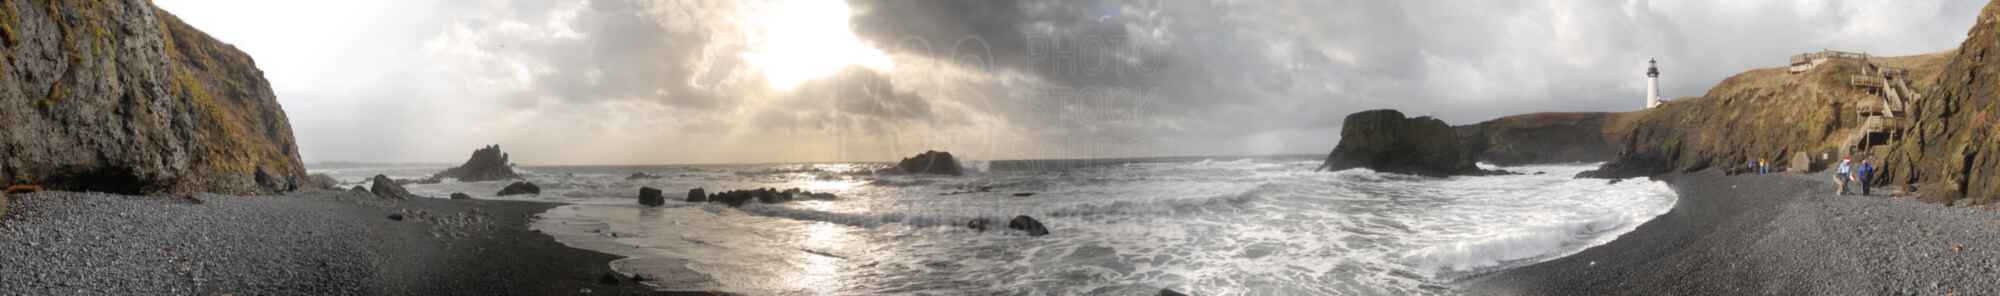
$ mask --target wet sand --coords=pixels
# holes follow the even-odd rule
[[[1726,295],[1772,294],[1779,295],[2000,295],[2000,214],[1991,207],[1951,207],[1922,203],[1906,197],[1834,195],[1830,176],[1824,174],[1725,176],[1715,171],[1660,177],[1676,190],[1680,199],[1674,209],[1611,242],[1568,257],[1469,279],[1458,284],[1461,291],[1473,295]]]

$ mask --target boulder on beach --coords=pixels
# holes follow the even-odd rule
[[[648,187],[641,187],[639,193],[639,197],[638,202],[643,205],[651,207],[655,207],[663,205],[665,200],[662,191],[659,189]]]
[[[1028,216],[1023,215],[1015,217],[1010,220],[1007,226],[1010,229],[1024,231],[1031,236],[1042,236],[1050,233],[1043,224],[1037,220]]]
[[[298,190],[308,191],[329,190],[340,190],[337,186],[339,182],[330,176],[325,174],[311,174],[299,182],[298,186]]]
[[[525,194],[532,194],[539,195],[541,192],[539,186],[529,182],[521,181],[517,181],[506,186],[495,195],[498,196],[505,196]]]
[[[927,152],[899,161],[896,167],[904,173],[917,174],[957,175],[961,175],[962,171],[961,167],[953,155],[947,152],[933,151],[925,151]]]
[[[372,185],[369,192],[376,196],[388,199],[408,199],[415,196],[399,185],[395,181],[384,175],[377,175],[372,178]]]
[[[520,179],[519,175],[512,170],[512,165],[509,161],[509,155],[501,151],[499,145],[491,145],[474,151],[470,159],[460,166],[452,168],[436,174],[432,178],[455,178],[462,182],[496,181],[501,180]]]
[[[473,198],[467,194],[463,193],[453,193],[450,195],[450,199],[457,200],[469,200]]]
[[[349,192],[364,194],[373,195],[373,194],[368,188],[361,186],[357,185],[349,189]]]
[[[1336,171],[1357,168],[1366,168],[1381,172],[1429,176],[1480,175],[1496,173],[1477,168],[1474,154],[1462,146],[1454,128],[1439,119],[1428,117],[1407,118],[1397,110],[1380,109],[1354,113],[1345,118],[1339,143],[1326,158],[1319,170]]]
[[[690,190],[687,195],[686,201],[691,203],[708,202],[708,198],[703,188],[695,188]]]

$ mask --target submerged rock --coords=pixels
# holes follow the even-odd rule
[[[391,179],[384,175],[377,175],[372,178],[372,187],[368,190],[374,195],[382,198],[393,199],[408,199],[415,196]]]
[[[709,202],[719,202],[734,207],[739,207],[753,200],[763,203],[772,204],[789,202],[804,199],[832,200],[838,197],[830,193],[817,193],[793,188],[782,190],[771,188],[759,188],[747,190],[734,190],[708,195],[705,200]],[[689,201],[696,202],[701,189],[698,188],[690,191]]]
[[[1034,218],[1025,216],[1017,216],[1010,220],[1007,226],[1010,229],[1024,231],[1031,236],[1042,236],[1050,233],[1043,224]]]
[[[918,174],[961,175],[962,169],[956,159],[949,152],[931,151],[926,151],[924,153],[898,161],[897,168],[904,173]]]
[[[659,179],[664,178],[663,176],[653,175],[642,172],[636,172],[630,175],[624,179],[627,180],[636,180]]]
[[[436,174],[432,178],[454,178],[464,182],[494,181],[501,180],[520,179],[519,175],[512,170],[512,165],[507,154],[501,151],[499,145],[491,145],[474,151],[471,157],[463,164]]]
[[[506,186],[495,195],[498,196],[505,196],[527,194],[532,194],[539,195],[541,192],[539,186],[529,182],[521,181],[514,182]]]
[[[656,207],[664,204],[665,199],[661,190],[659,189],[648,187],[641,187],[639,194],[638,203],[650,207]]]
[[[131,194],[199,192],[245,195],[283,191],[292,186],[285,181],[306,175],[287,115],[250,55],[201,31],[148,1],[4,1],[0,19],[0,70],[0,144],[0,180],[26,179],[54,190]]]
[[[989,229],[992,223],[991,219],[981,217],[983,218],[975,218],[969,221],[966,225],[966,227],[979,231],[985,231]]]
[[[708,202],[708,198],[703,188],[693,188],[687,193],[686,202],[697,203],[704,202]]]
[[[473,199],[472,197],[467,194],[463,193],[453,193],[450,195],[450,199],[457,200],[468,200]]]
[[[1434,176],[1471,175],[1494,174],[1476,167],[1476,156],[1461,144],[1455,130],[1441,120],[1429,117],[1407,118],[1399,111],[1383,109],[1355,113],[1345,117],[1340,142],[1319,169],[1333,171],[1355,168],[1367,168],[1381,172]]]
[[[1157,295],[1160,296],[1188,296],[1188,295],[1169,289],[1161,289]]]

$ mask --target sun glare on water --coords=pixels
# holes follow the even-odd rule
[[[749,19],[752,29],[748,31],[749,51],[742,56],[762,72],[770,88],[788,90],[810,80],[833,74],[850,65],[857,65],[880,71],[890,70],[894,65],[883,52],[864,43],[854,34],[849,25],[851,10],[844,1],[830,0],[779,0],[752,12],[757,15]]]

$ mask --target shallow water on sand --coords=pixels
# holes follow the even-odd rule
[[[650,275],[660,287],[681,290],[718,290],[757,294],[1149,294],[1163,287],[1201,295],[1268,294],[1351,294],[1374,295],[1449,294],[1452,282],[1477,274],[1549,260],[1605,243],[1672,208],[1676,198],[1666,184],[1637,178],[1614,183],[1568,177],[1592,167],[1586,164],[1503,168],[1530,175],[1478,177],[1427,178],[1366,171],[1312,172],[1318,161],[1307,156],[1230,159],[1172,158],[1157,159],[975,162],[978,172],[959,178],[870,174],[884,164],[805,164],[710,166],[528,167],[528,178],[545,189],[541,196],[512,198],[572,202],[543,214],[535,226],[572,246],[632,257],[612,263],[619,271]],[[742,208],[680,202],[687,190],[699,186],[710,191],[771,187],[836,193],[839,200],[747,205]],[[1003,222],[1015,215],[1035,216],[1053,232],[1038,238],[1011,231],[978,232],[959,226],[978,216]],[[457,191],[486,199],[505,182],[448,183],[410,186],[414,193],[441,197]],[[634,203],[639,185],[665,189],[670,201],[661,208],[643,208]],[[660,179],[625,180],[636,171],[665,177]],[[344,181],[358,181],[366,169],[343,172]]]

